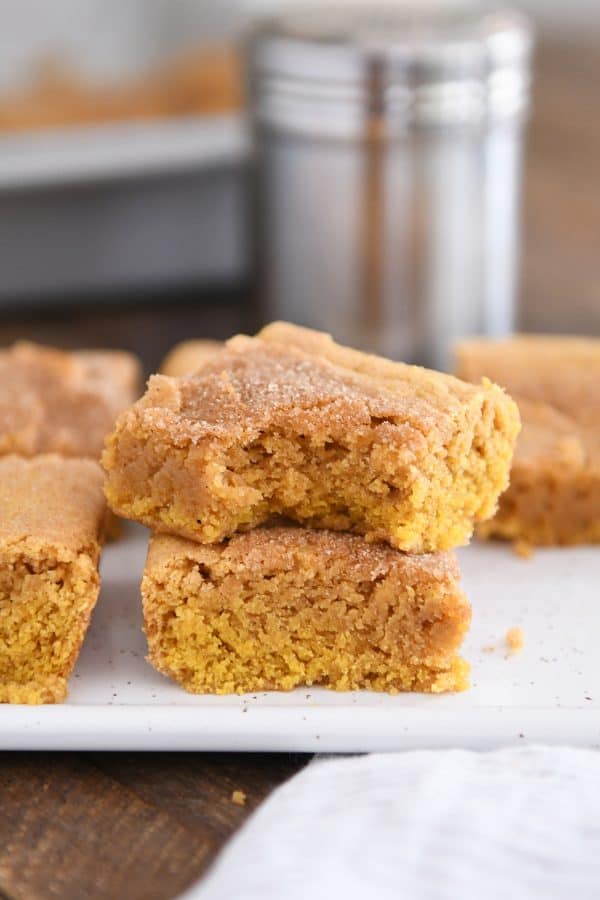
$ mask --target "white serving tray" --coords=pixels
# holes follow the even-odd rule
[[[238,286],[248,278],[250,259],[247,228],[249,139],[247,126],[241,116],[211,116],[137,122],[110,123],[23,134],[0,135],[0,220],[3,226],[0,247],[0,306],[18,307],[22,301],[55,304],[60,297],[78,305],[103,295],[117,299],[147,291],[148,298],[194,285],[228,288]]]
[[[248,156],[249,148],[248,128],[242,116],[233,115],[199,116],[96,124],[0,135],[0,191],[25,188],[29,190],[151,176],[183,174],[216,167],[240,166]]]
[[[103,586],[89,634],[71,682],[70,697],[65,705],[36,707],[0,706],[0,749],[292,751],[350,752],[446,747],[489,748],[512,743],[541,742],[600,746],[600,552],[595,548],[538,551],[532,560],[519,559],[507,546],[475,544],[459,553],[466,588],[474,607],[473,625],[464,650],[472,665],[472,690],[458,695],[388,695],[364,693],[336,693],[310,687],[287,694],[267,693],[242,697],[191,696],[155,672],[146,662],[138,586],[146,549],[145,531],[132,528],[120,542],[106,548],[102,566]],[[513,625],[524,628],[525,646],[520,654],[508,657],[504,637]]]

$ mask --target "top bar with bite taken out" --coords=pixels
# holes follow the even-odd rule
[[[506,486],[519,420],[516,405],[502,390],[485,379],[480,385],[466,384],[453,377],[338,347],[328,336],[278,323],[253,338],[238,335],[193,375],[177,378],[154,375],[143,398],[120,416],[102,459],[107,474],[106,495],[114,511],[154,528],[209,544],[281,516],[311,527],[350,531],[406,551],[427,552],[467,543],[476,522],[493,515],[499,495]]]

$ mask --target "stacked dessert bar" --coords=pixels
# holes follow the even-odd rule
[[[140,379],[137,361],[127,353],[92,351],[68,353],[23,342],[0,352],[0,582],[0,702],[28,703],[55,702],[65,699],[68,677],[78,656],[99,591],[98,563],[107,517],[99,460],[105,435],[112,428],[117,414],[135,400]]]
[[[150,662],[193,692],[243,692],[319,684],[338,689],[416,690],[437,691],[464,689],[468,669],[457,653],[470,619],[470,607],[460,589],[458,568],[451,549],[469,540],[475,524],[491,516],[506,485],[519,422],[516,404],[489,380],[475,386],[447,376],[338,347],[328,336],[289,325],[274,323],[254,338],[240,336],[204,355],[201,365],[192,375],[151,377],[145,396],[120,416],[104,452],[107,499],[115,513],[142,522],[153,530],[142,586]]]
[[[518,440],[512,468],[510,486],[501,499],[497,515],[479,528],[481,535],[511,539],[533,545],[563,545],[600,542],[600,339],[560,336],[524,335],[498,341],[475,339],[461,342],[457,349],[458,375],[474,382],[485,376],[492,378],[512,393],[518,404],[523,422],[523,429]]]

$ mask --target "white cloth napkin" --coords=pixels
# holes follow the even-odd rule
[[[509,900],[530,898],[588,900],[600,898],[600,755],[596,751],[549,747],[523,747],[484,753],[464,751],[425,751],[317,760],[273,793],[226,848],[207,878],[185,895],[185,900],[364,900]]]

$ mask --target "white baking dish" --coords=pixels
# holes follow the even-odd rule
[[[247,141],[240,117],[220,117],[107,125],[28,135],[8,136],[0,139],[0,220],[3,224],[0,245],[0,305],[16,304],[23,298],[54,298],[63,293],[80,298],[93,294],[200,283],[225,285],[243,280],[248,274],[246,169]]]

